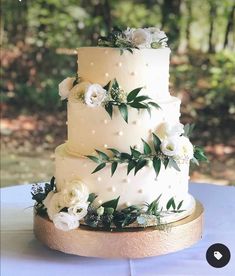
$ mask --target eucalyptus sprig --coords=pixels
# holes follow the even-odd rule
[[[113,112],[113,106],[117,106],[124,120],[128,123],[128,107],[134,108],[139,110],[140,109],[144,109],[148,111],[151,117],[151,109],[152,107],[156,108],[160,108],[160,106],[156,103],[149,97],[145,95],[143,95],[139,96],[139,93],[142,89],[142,87],[133,90],[127,94],[122,90],[121,89],[116,79],[114,79],[104,86],[104,90],[108,91],[109,98],[104,102],[104,107],[105,109],[108,113],[111,118],[112,118]]]
[[[175,160],[171,157],[164,155],[161,151],[160,147],[161,141],[156,134],[152,133],[153,141],[153,146],[151,147],[147,142],[142,139],[143,147],[143,153],[134,148],[130,146],[130,153],[121,152],[116,149],[112,148],[107,148],[111,153],[111,157],[102,151],[96,150],[97,156],[89,155],[85,156],[94,162],[98,164],[92,173],[95,173],[106,167],[106,165],[111,164],[111,177],[114,174],[119,164],[123,163],[127,164],[127,176],[133,169],[135,176],[139,170],[140,170],[144,167],[152,163],[154,169],[157,177],[159,173],[163,163],[166,169],[169,166],[173,167],[177,170],[180,170]]]
[[[120,28],[116,27],[114,27],[112,31],[106,36],[100,36],[98,39],[98,46],[107,47],[119,48],[120,50],[120,52],[122,55],[125,49],[131,53],[133,53],[133,49],[139,49],[133,42],[129,41],[124,33]]]

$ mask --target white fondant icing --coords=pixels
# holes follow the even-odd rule
[[[135,176],[133,170],[128,176],[130,183],[124,182],[122,180],[127,178],[127,168],[125,164],[120,164],[112,177],[110,165],[108,165],[103,169],[95,174],[91,174],[97,164],[86,158],[81,158],[67,154],[65,144],[57,147],[55,152],[56,160],[56,169],[55,174],[58,190],[60,190],[67,183],[73,179],[71,175],[72,172],[76,171],[78,178],[82,180],[87,186],[90,192],[92,192],[98,195],[100,200],[104,202],[116,198],[120,196],[119,206],[120,208],[124,206],[126,202],[130,202],[132,204],[143,204],[147,202],[149,203],[156,199],[161,194],[160,202],[159,205],[165,207],[168,200],[174,196],[176,202],[187,198],[188,194],[188,172],[189,164],[181,164],[180,166],[181,172],[177,171],[173,168],[169,168],[165,169],[163,165],[156,182],[155,180],[156,176],[154,170],[151,168],[146,167],[145,170],[140,170]],[[105,181],[101,184],[97,182],[97,177],[101,177]],[[112,197],[108,188],[115,186],[116,190],[112,192]],[[169,189],[168,185],[172,185],[171,189]],[[64,157],[65,162],[61,162]],[[85,163],[87,167],[83,167]],[[140,190],[143,192],[136,192]]]
[[[127,51],[124,51],[123,55],[120,55],[120,50],[115,48],[109,48],[108,50],[102,47],[82,47],[78,49],[78,57],[79,63],[78,74],[83,80],[103,85],[107,84],[107,78],[102,77],[107,71],[109,74],[109,80],[116,78],[125,91],[128,92],[138,87],[142,87],[146,85],[148,94],[152,99],[167,99],[170,95],[168,90],[169,80],[169,64],[170,50],[169,48],[159,49],[146,49],[134,50],[132,54]],[[135,78],[134,82],[129,80],[131,72],[137,72],[138,69],[138,78]],[[90,62],[92,62],[97,66],[89,66]],[[120,63],[124,66],[115,66]],[[144,66],[145,64],[149,64],[149,66]]]

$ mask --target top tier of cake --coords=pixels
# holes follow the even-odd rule
[[[122,55],[117,48],[97,47],[83,47],[78,49],[78,74],[81,79],[93,83],[98,83],[102,85],[106,84],[111,80],[116,78],[120,86],[127,93],[136,88],[143,87],[143,94],[146,94],[154,100],[167,100],[170,96],[168,87],[169,83],[169,70],[170,48],[151,49],[133,49],[133,54],[128,51],[124,51]]]

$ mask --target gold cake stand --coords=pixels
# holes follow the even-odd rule
[[[106,258],[139,258],[162,255],[184,249],[191,246],[202,238],[203,219],[203,214],[204,212],[202,204],[197,200],[194,212],[189,216],[181,220],[168,224],[165,230],[160,230],[153,227],[146,228],[140,231],[132,228],[124,232],[118,232],[96,231],[83,227],[67,232],[62,231],[55,228],[53,222],[36,214],[34,217],[34,232],[37,239],[50,248],[56,250],[66,253],[84,256]]]

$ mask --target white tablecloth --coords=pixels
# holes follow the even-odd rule
[[[122,276],[126,275],[130,276],[161,275],[221,275],[225,276],[230,275],[235,275],[235,187],[224,187],[205,184],[190,184],[190,193],[203,203],[205,210],[205,226],[203,239],[192,247],[178,252],[162,256],[140,259],[107,260],[103,259],[90,258],[68,255],[48,249],[35,239],[32,229],[32,207],[33,203],[30,196],[30,185],[15,186],[1,189],[1,255],[1,275],[6,276],[25,275],[39,276],[57,275],[55,276],[83,275]],[[205,256],[208,247],[215,243],[222,243],[229,247],[231,254],[231,259],[228,265],[223,268],[213,268],[207,262]]]

